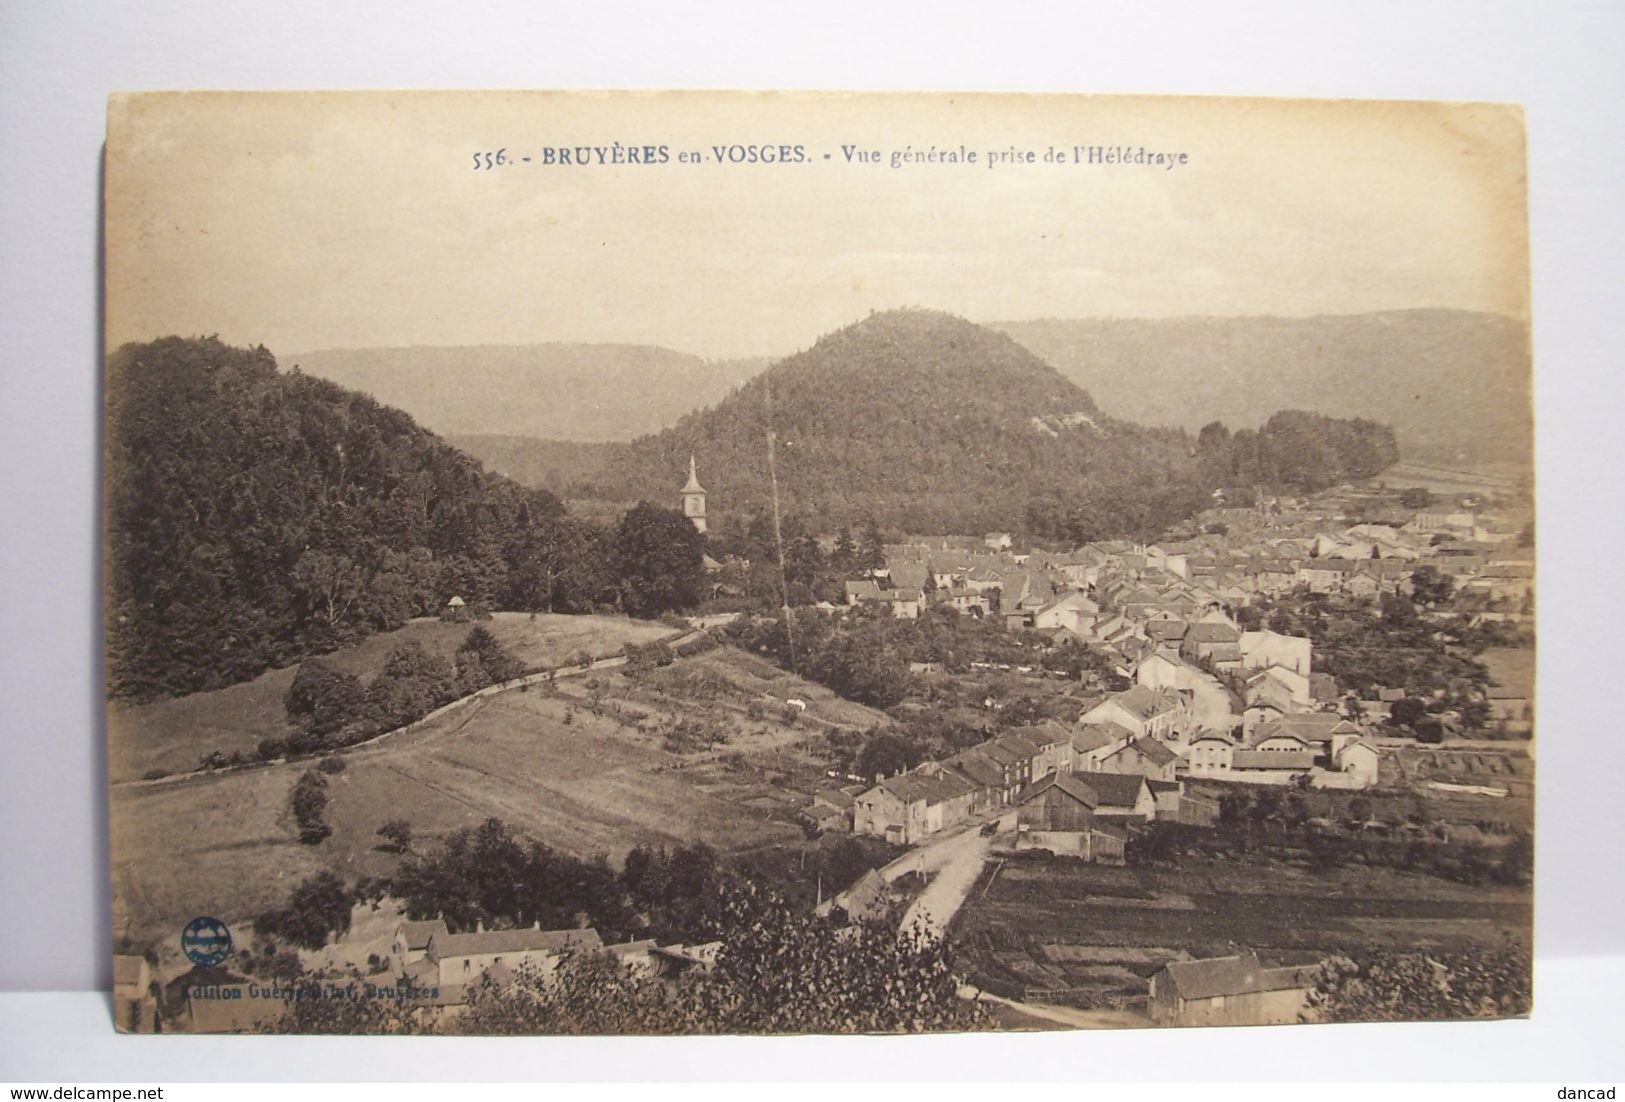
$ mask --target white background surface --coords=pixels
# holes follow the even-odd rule
[[[1540,1079],[1625,1063],[1595,1027],[1620,1025],[1617,1000],[1586,1000],[1593,983],[1618,993],[1625,945],[1621,852],[1621,518],[1621,199],[1625,197],[1625,19],[1618,4],[1361,3],[1352,5],[1140,3],[1101,8],[1016,3],[667,5],[502,3],[390,4],[168,2],[126,5],[7,0],[0,12],[0,594],[0,992],[105,988],[110,976],[95,538],[98,377],[98,171],[105,99],[114,90],[203,88],[696,87],[1074,91],[1513,101],[1525,104],[1530,156],[1541,604],[1537,960],[1537,1022],[1481,1027],[1459,1046],[1452,1028],[1268,1030],[1270,1063],[1239,1066],[1227,1057],[1235,1031],[1188,1031],[1156,1043],[1172,1060],[1113,1064],[1127,1047],[1086,1038],[977,1040],[1008,1066],[978,1062],[982,1074],[1015,1073],[1035,1054],[1090,1053],[1091,1066],[1056,1064],[1057,1075],[1375,1077],[1472,1074],[1444,1051],[1484,1053],[1483,1076],[1504,1074],[1496,1053]],[[320,1078],[371,1064],[346,1044],[284,1042],[262,1063],[263,1041],[197,1042],[187,1065],[204,1078],[250,1069]],[[89,1051],[117,1053],[105,1073],[153,1042],[107,1041],[96,1013],[18,1010],[44,1002],[11,1000],[0,1017],[0,1080],[22,1071],[20,1021],[51,1022],[65,1049],[82,1033]],[[843,1057],[875,1042],[732,1043],[727,1060],[766,1075],[842,1075]],[[546,1073],[525,1043],[486,1049],[480,1064],[522,1077]],[[570,1065],[583,1074],[648,1074],[652,1065],[619,1058]],[[1358,1060],[1327,1060],[1326,1037],[1362,1038]],[[674,1075],[720,1066],[677,1059]],[[910,1053],[967,1052],[908,1041]],[[610,1052],[644,1052],[634,1043],[596,1042]],[[949,1071],[933,1057],[917,1073]]]

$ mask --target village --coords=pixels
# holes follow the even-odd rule
[[[915,685],[968,677],[1012,678],[1062,706],[1037,723],[999,724],[1004,701],[985,698],[991,738],[889,775],[831,777],[812,791],[800,814],[810,835],[878,838],[899,856],[818,902],[819,914],[946,934],[978,884],[984,897],[1006,861],[1031,858],[1121,869],[1147,850],[1148,830],[1214,831],[1238,790],[1398,799],[1518,803],[1529,794],[1530,687],[1492,683],[1482,690],[1491,739],[1462,737],[1463,715],[1444,691],[1408,694],[1406,685],[1345,685],[1321,668],[1311,638],[1272,628],[1258,607],[1290,597],[1378,604],[1386,597],[1414,598],[1416,581],[1450,595],[1422,615],[1515,632],[1532,622],[1532,561],[1518,539],[1528,519],[1516,510],[1471,509],[1458,498],[1439,508],[1404,509],[1391,489],[1345,487],[1311,498],[1234,508],[1217,499],[1185,538],[1145,543],[1103,540],[1064,553],[1018,548],[1010,534],[886,544],[884,565],[845,585],[846,605],[820,605],[825,617],[876,613],[903,621],[944,611],[995,625],[1033,651],[1030,664],[970,659],[958,673],[937,662],[913,662],[908,674]],[[452,930],[444,920],[390,919],[367,919],[324,952],[325,973],[354,981],[326,994],[391,999],[455,1018],[478,985],[551,972],[572,955],[607,952],[634,975],[665,980],[714,964],[720,944],[605,943],[591,927]],[[1111,1006],[1133,1006],[1129,1019],[1171,1024],[1285,1022],[1304,1016],[1315,967],[1300,960],[1269,964],[1244,946],[1224,956],[1169,955]],[[184,1007],[188,1028],[211,1031],[264,1027],[313,990],[247,981],[194,986]],[[1359,813],[1309,817],[1305,830],[1397,842],[1474,833],[1472,824],[1383,819],[1365,802],[1326,805]],[[121,1012],[137,1023],[155,1016],[148,962],[120,957]],[[1001,996],[972,984],[966,992],[1066,1024],[1103,1024],[1088,1011]],[[1075,680],[1058,680],[1042,653],[1060,647],[1084,648],[1098,660]],[[685,515],[703,532],[706,494],[691,466],[682,501]],[[688,631],[724,630],[741,616],[700,610]],[[1431,720],[1437,739],[1418,738]]]

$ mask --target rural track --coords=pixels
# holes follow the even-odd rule
[[[567,664],[536,671],[497,685],[487,686],[471,694],[451,701],[410,723],[343,747],[336,748],[329,753],[348,753],[375,747],[384,742],[419,729],[450,713],[499,694],[565,678],[581,676],[600,670],[624,667],[629,659],[623,654],[596,657],[589,665]],[[285,757],[208,769],[200,769],[159,777],[110,782],[109,789],[153,789],[262,769],[274,768],[302,761],[313,761],[324,755],[312,755],[308,758],[290,759]],[[659,642],[676,649],[707,633],[705,629],[691,629]],[[674,662],[688,656],[675,655]]]

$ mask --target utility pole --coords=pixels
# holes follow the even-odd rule
[[[787,643],[787,655],[791,671],[796,672],[794,633],[793,621],[788,600],[787,569],[782,532],[779,492],[776,474],[776,434],[773,427],[771,383],[770,378],[764,376],[764,384],[767,418],[767,459],[771,491],[773,527],[781,582],[781,611],[783,616]]]

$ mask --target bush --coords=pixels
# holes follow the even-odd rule
[[[346,769],[347,763],[343,758],[336,755],[330,755],[318,761],[317,768],[323,772],[330,775],[342,772]]]
[[[412,828],[406,820],[392,817],[379,827],[376,834],[384,839],[394,853],[405,853],[410,849],[413,835]]]
[[[327,782],[322,774],[314,770],[306,770],[294,786],[290,795],[290,806],[300,833],[300,842],[310,845],[318,844],[332,833],[325,820],[325,811],[328,803]]]
[[[354,675],[342,672],[322,661],[313,659],[302,662],[292,683],[284,696],[284,708],[291,723],[311,736],[326,736],[365,718],[367,713],[367,694],[360,681]]]
[[[269,762],[285,756],[288,751],[287,741],[281,738],[267,737],[259,741],[256,747],[256,755],[262,761]]]

